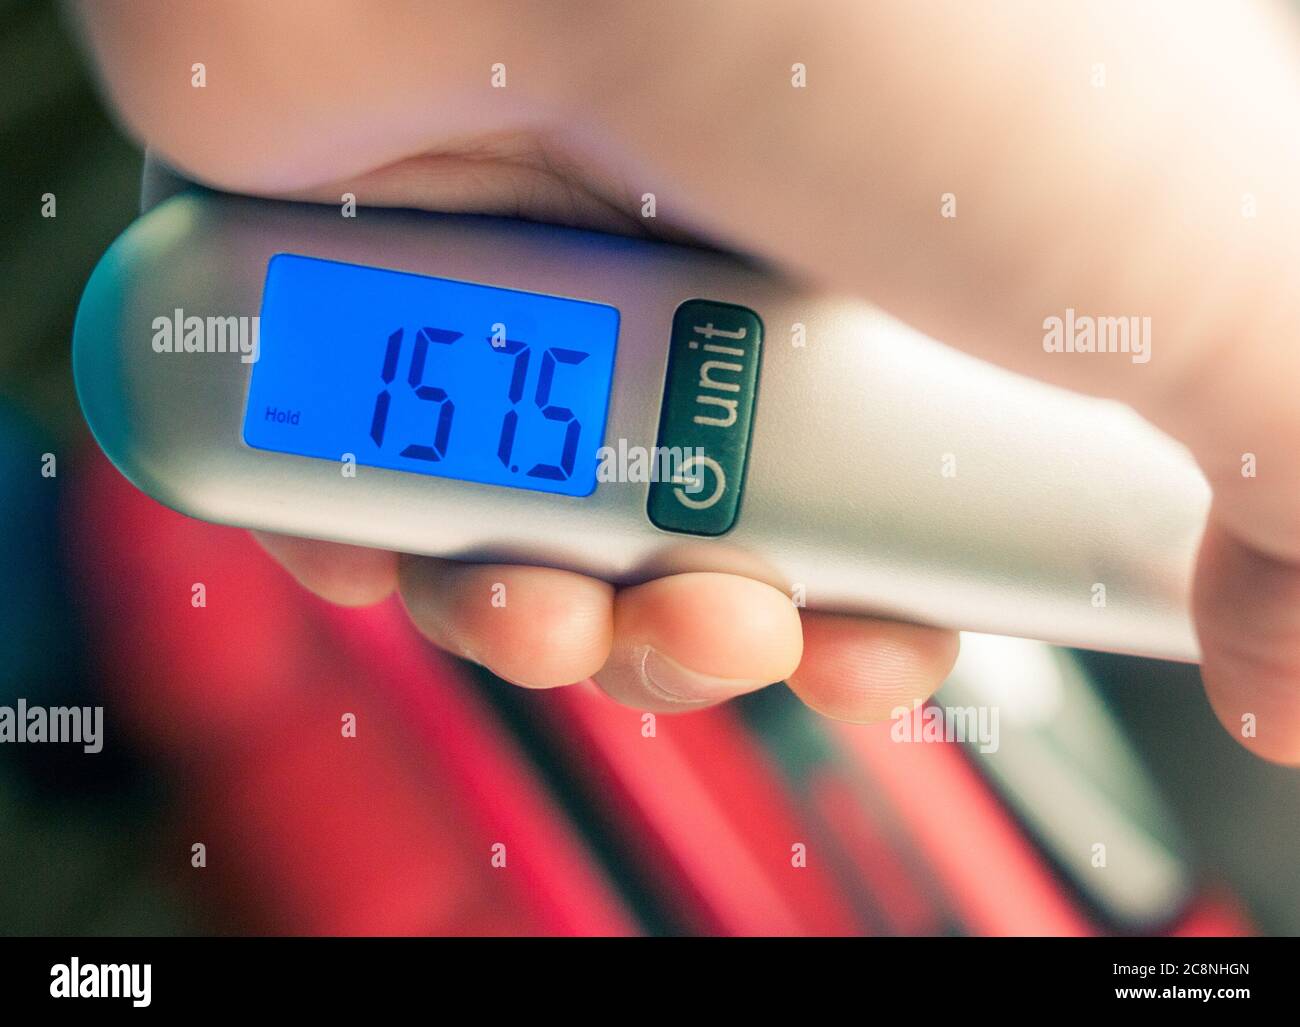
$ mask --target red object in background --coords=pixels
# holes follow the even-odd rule
[[[636,851],[678,920],[695,933],[739,935],[815,935],[856,933],[862,929],[842,884],[815,852],[804,867],[791,866],[792,845],[811,843],[810,831],[780,777],[754,738],[744,730],[731,708],[724,706],[699,714],[657,717],[654,738],[642,737],[642,714],[608,701],[592,687],[581,686],[533,698],[545,708],[547,724],[582,767],[590,799],[623,837],[624,849]]]
[[[1088,935],[1096,931],[1070,900],[1052,874],[955,745],[893,745],[885,732],[855,731],[851,725],[836,724],[835,729],[848,750],[857,756],[884,792],[896,802],[909,804],[910,826],[963,923],[971,934],[1020,935]]]
[[[799,780],[785,771],[733,707],[656,720],[654,737],[644,737],[640,713],[617,706],[588,685],[525,695],[522,701],[554,742],[557,766],[538,767],[470,673],[420,640],[396,601],[361,611],[332,608],[301,590],[245,533],[184,518],[136,491],[95,451],[74,503],[73,548],[86,577],[87,612],[97,636],[111,722],[128,722],[139,740],[173,766],[179,782],[174,848],[159,855],[191,878],[222,930],[303,934],[627,934],[644,930],[637,903],[606,869],[634,871],[669,929],[718,934],[982,933],[1075,934],[1099,931],[955,746],[892,746],[883,730],[836,725],[822,730],[834,753]],[[1185,916],[1177,933],[1236,933],[1244,928],[1230,901],[1215,898]],[[566,774],[583,807],[560,801],[548,781]],[[190,869],[191,843],[206,844],[207,868]],[[588,842],[592,824],[616,852],[598,854]],[[356,715],[356,738],[343,737],[343,715]],[[206,605],[191,603],[200,583]]]
[[[301,590],[244,532],[207,525],[168,511],[131,487],[101,458],[78,505],[79,551],[113,708],[180,773],[177,866],[188,867],[190,840],[206,844],[207,867],[197,881],[234,931],[320,934],[621,934],[636,928],[600,869],[563,822],[516,748],[447,660],[419,641],[396,602],[364,611],[338,611]],[[356,738],[343,738],[343,715],[356,715]],[[506,868],[491,866],[495,845],[505,845]],[[206,606],[192,606],[193,589],[202,584]]]

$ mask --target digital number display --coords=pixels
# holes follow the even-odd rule
[[[612,306],[280,253],[269,261],[261,311],[259,358],[253,366],[243,438],[251,447],[338,461],[350,453],[358,464],[468,481],[576,496],[593,493],[611,389],[620,313]]]

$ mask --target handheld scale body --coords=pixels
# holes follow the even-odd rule
[[[1208,487],[1187,453],[1124,407],[1033,382],[950,350],[857,301],[812,294],[718,253],[507,220],[370,209],[345,219],[335,209],[190,190],[163,202],[128,228],[95,268],[76,318],[74,366],[79,397],[97,442],[132,483],[172,508],[214,522],[461,560],[551,565],[626,584],[680,571],[726,571],[766,581],[814,609],[861,613],[1076,646],[1187,660],[1199,657],[1188,604],[1190,573],[1208,507]]]

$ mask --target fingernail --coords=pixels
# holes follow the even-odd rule
[[[723,678],[702,674],[687,668],[651,648],[646,648],[641,663],[642,679],[647,689],[663,701],[677,703],[691,703],[714,702],[749,692],[769,684],[761,680]]]

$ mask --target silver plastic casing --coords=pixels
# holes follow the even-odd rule
[[[683,571],[726,571],[766,581],[815,609],[859,613],[1084,647],[1184,660],[1199,658],[1188,609],[1190,575],[1208,507],[1208,486],[1187,453],[1120,404],[1086,398],[997,369],[933,342],[861,302],[812,294],[718,253],[508,220],[368,209],[346,219],[334,208],[259,200],[191,190],[161,203],[127,229],[96,267],[83,296],[75,328],[74,375],[86,418],[103,451],[136,486],[169,506],[202,520],[461,560],[535,564],[570,569],[622,584]],[[647,483],[601,482],[591,496],[576,498],[368,467],[346,477],[339,462],[252,449],[241,438],[251,365],[233,353],[155,353],[153,321],[177,311],[201,317],[258,316],[268,260],[284,252],[598,302],[617,307],[621,320],[605,444],[651,447],[656,443],[673,313],[682,302],[697,297],[745,306],[759,314],[766,330],[744,492],[735,526],[716,539],[664,532],[647,519]]]

